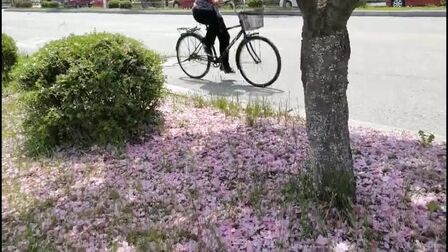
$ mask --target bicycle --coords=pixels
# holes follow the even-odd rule
[[[240,27],[241,29],[229,44],[225,51],[228,54],[233,45],[243,36],[243,38],[238,46],[236,53],[236,62],[237,68],[245,80],[252,85],[258,87],[266,87],[272,84],[278,79],[281,69],[281,59],[278,50],[272,42],[268,39],[259,35],[259,33],[254,31],[264,26],[263,17],[263,10],[247,11],[242,11],[238,12],[233,8],[239,19],[239,25],[228,27],[227,30],[234,29]],[[181,34],[176,44],[176,48],[177,60],[183,72],[189,77],[199,79],[204,77],[209,71],[211,65],[217,68],[221,66],[221,57],[223,56],[218,57],[213,44],[211,48],[212,52],[211,56],[206,54],[203,48],[203,37],[200,32],[201,28],[197,26],[192,28],[182,27],[177,29]],[[266,82],[259,79],[266,78]],[[186,47],[186,51],[180,51]],[[262,67],[267,64],[269,67]]]

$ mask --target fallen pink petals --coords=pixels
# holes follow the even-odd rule
[[[330,248],[336,251],[354,251],[373,246],[381,250],[399,251],[445,249],[446,219],[446,144],[437,142],[425,148],[419,144],[418,137],[398,132],[382,132],[364,128],[351,128],[351,136],[357,186],[358,208],[366,222],[353,229],[343,222],[327,229],[327,233],[308,238],[300,237],[305,227],[289,218],[299,210],[290,205],[287,210],[282,202],[282,189],[290,177],[298,173],[307,157],[308,147],[305,128],[300,124],[293,125],[272,119],[263,119],[254,127],[247,126],[244,118],[227,117],[213,109],[185,106],[181,109],[167,101],[160,107],[165,119],[164,131],[139,144],[128,145],[125,155],[113,155],[99,149],[76,155],[65,153],[51,159],[42,159],[26,168],[13,159],[13,155],[4,142],[2,187],[17,188],[13,198],[2,194],[2,243],[6,251],[22,250],[27,247],[26,232],[31,231],[27,222],[38,223],[32,230],[50,247],[60,250],[110,251],[112,247],[120,251],[136,251],[143,243],[156,250],[185,251],[197,251],[199,247],[211,252],[225,249],[229,251],[277,251],[281,249],[296,251],[313,251],[318,248]],[[19,204],[15,196],[29,199]],[[433,202],[433,211],[429,211],[427,204]]]

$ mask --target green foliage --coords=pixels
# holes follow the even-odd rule
[[[359,0],[357,3],[356,7],[359,8],[366,8],[368,7],[367,2],[366,0]]]
[[[446,6],[446,0],[441,0],[440,3],[441,6]]]
[[[130,9],[132,8],[132,3],[129,1],[120,1],[119,4],[119,8]]]
[[[212,97],[211,101],[210,102],[212,106],[218,109],[223,112],[226,116],[237,116],[239,112],[240,108],[240,104],[237,96],[236,101],[232,100],[228,100],[227,98],[219,96],[216,97]]]
[[[248,7],[253,8],[258,8],[262,7],[263,3],[263,1],[261,0],[249,0],[247,3]]]
[[[355,184],[353,175],[351,172],[342,170],[336,170],[331,168],[321,169],[320,180],[317,184],[319,191],[319,199],[324,202],[326,202],[330,205],[336,207],[344,213],[349,213],[352,207],[352,203],[355,199]]]
[[[314,183],[313,178],[311,173],[304,171],[300,175],[291,177],[287,183],[283,190],[284,197],[287,202],[292,202],[301,203],[310,200],[317,200],[318,192]]]
[[[203,96],[199,95],[194,95],[193,97],[192,95],[193,106],[197,108],[202,108],[206,107],[208,103],[207,101]]]
[[[59,8],[59,2],[53,1],[44,1],[41,3],[41,7],[44,8]]]
[[[423,147],[429,147],[432,143],[435,137],[432,133],[425,133],[424,131],[420,130],[419,129],[418,133],[420,137],[420,142]]]
[[[30,0],[14,0],[14,7],[19,8],[31,8],[32,6],[32,1]]]
[[[6,34],[2,33],[2,56],[1,54],[2,60],[2,80],[3,80],[8,77],[8,75],[13,66],[16,64],[18,56],[17,51],[17,47],[14,40],[9,36]]]
[[[313,206],[318,200],[318,192],[314,183],[312,175],[310,172],[305,171],[296,176],[294,176],[289,179],[282,191],[284,197],[286,202],[291,202],[300,207],[301,213],[299,220],[303,231],[304,238],[308,238],[312,237],[315,233],[309,215],[307,214]]]
[[[437,212],[439,208],[439,204],[438,206],[437,201],[431,201],[427,203],[426,206],[428,210],[428,211],[433,212]]]
[[[261,100],[249,101],[245,109],[246,119],[246,124],[249,126],[254,126],[256,123],[258,118],[269,117],[273,116],[276,114],[271,106],[265,99]]]
[[[117,0],[112,0],[108,2],[108,8],[119,8],[120,4],[121,3]]]
[[[145,230],[132,230],[127,236],[127,240],[130,244],[134,245],[137,251],[173,251],[173,244],[180,242],[184,240],[193,240],[198,241],[197,235],[193,234],[189,230],[181,229],[169,229],[152,228]]]
[[[27,112],[23,125],[28,141],[28,147],[32,154],[39,154],[50,150],[57,145],[66,145],[87,146],[93,144],[105,145],[110,144],[122,145],[128,139],[141,136],[147,131],[147,126],[157,120],[156,107],[162,94],[164,80],[160,56],[150,50],[144,48],[141,43],[133,39],[118,34],[102,33],[92,33],[78,36],[72,35],[66,38],[50,42],[18,66],[13,73],[17,81],[18,88],[23,91],[22,98],[22,103]]]

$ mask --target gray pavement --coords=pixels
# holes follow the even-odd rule
[[[59,8],[55,9],[27,8],[7,8],[6,12],[32,12],[55,13],[87,13],[110,14],[137,14],[160,15],[191,15],[191,10],[173,9],[160,9],[152,8],[143,10],[133,9],[113,9],[91,8]],[[355,9],[351,16],[386,16],[409,17],[446,17],[446,9],[429,9],[425,10],[419,9],[413,9],[405,10],[401,9],[391,10],[370,10],[359,8],[361,9]],[[295,8],[291,9],[277,9],[267,8],[263,11],[265,15],[274,16],[300,16],[302,15],[299,9]],[[222,15],[235,15],[234,11],[224,11]]]
[[[446,139],[446,18],[422,17],[415,18],[403,17],[352,17],[348,24],[352,51],[349,67],[349,81],[348,96],[351,123],[381,128],[397,128],[410,130],[416,134],[419,129],[436,134],[437,139]],[[222,95],[230,97],[238,96],[244,100],[260,96],[274,103],[293,108],[295,112],[303,113],[304,106],[300,67],[300,53],[302,18],[297,16],[289,17],[265,17],[265,26],[260,31],[261,35],[266,36],[277,45],[282,59],[282,71],[278,81],[268,88],[262,89],[253,87],[246,83],[239,74],[225,75],[214,69],[202,80],[193,80],[186,77],[182,72],[175,59],[175,46],[178,36],[177,27],[198,25],[191,16],[153,15],[129,15],[113,14],[105,15],[88,13],[38,13],[6,12],[2,11],[2,31],[12,36],[18,43],[19,48],[24,52],[32,53],[48,41],[66,36],[71,33],[80,34],[94,30],[99,31],[119,32],[140,40],[147,46],[169,57],[164,67],[168,86],[179,91]],[[228,25],[237,23],[236,16],[225,16]],[[231,63],[234,63],[235,52],[231,51]]]

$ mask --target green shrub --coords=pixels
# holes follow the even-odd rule
[[[44,8],[59,8],[59,2],[53,1],[44,1],[41,3],[41,7]]]
[[[119,8],[120,2],[117,0],[111,0],[108,4],[108,8]]]
[[[360,8],[366,8],[368,7],[367,2],[366,0],[360,0],[357,2],[357,6],[355,7]]]
[[[420,137],[420,142],[423,147],[426,147],[431,146],[432,143],[435,137],[432,133],[427,133],[422,130],[419,130],[418,133]]]
[[[60,145],[88,146],[92,144],[106,145],[111,144],[123,144],[126,140],[140,136],[147,131],[147,126],[156,119],[156,108],[163,91],[164,76],[163,76],[160,56],[151,50],[145,49],[141,43],[135,40],[118,34],[102,33],[92,33],[84,35],[72,35],[66,38],[50,42],[15,69],[14,74],[19,89],[23,91],[22,102],[27,113],[23,124],[24,132],[27,138],[27,146],[31,154],[39,154],[49,151],[53,147]]]
[[[14,6],[17,8],[31,8],[32,6],[32,1],[30,0],[14,0]]]
[[[262,7],[263,3],[263,1],[261,0],[249,0],[247,4],[249,6],[247,7],[254,8],[258,8]]]
[[[7,77],[10,71],[17,61],[17,49],[14,39],[9,36],[3,33],[2,34],[2,80],[6,77]]]
[[[119,3],[119,7],[122,8],[127,9],[131,9],[132,7],[132,3],[129,1],[120,1]]]

